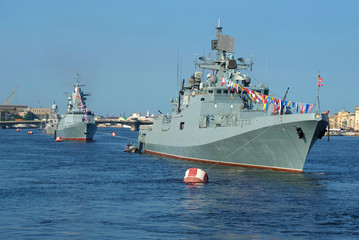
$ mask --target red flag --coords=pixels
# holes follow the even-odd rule
[[[320,76],[319,74],[318,76],[318,87],[323,86],[323,80]]]

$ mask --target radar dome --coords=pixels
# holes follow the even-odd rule
[[[57,105],[55,103],[51,106],[51,110],[57,110]]]

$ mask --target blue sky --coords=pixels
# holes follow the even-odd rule
[[[344,108],[353,113],[355,105],[359,105],[358,95],[359,37],[359,1],[216,1],[125,1],[79,1],[0,0],[0,104],[8,98],[17,84],[18,88],[13,99],[12,104],[24,104],[34,107],[49,107],[55,99],[62,114],[66,108],[66,98],[62,93],[72,91],[71,85],[74,81],[74,75],[79,72],[86,86],[82,89],[93,94],[88,99],[88,107],[97,114],[116,116],[133,112],[171,112],[170,98],[176,96],[177,63],[177,48],[179,52],[182,77],[187,80],[194,71],[193,62],[196,56],[207,55],[210,50],[210,40],[215,38],[215,28],[220,16],[224,33],[236,38],[235,57],[248,57],[253,54],[254,63],[252,75],[258,82],[267,82],[271,92],[282,98],[288,86],[290,89],[286,99],[299,102],[314,103],[316,98],[318,69],[324,81],[324,85],[320,90],[321,111],[330,110],[332,114]]]

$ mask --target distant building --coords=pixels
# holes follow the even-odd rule
[[[0,105],[0,111],[3,112],[9,112],[11,114],[17,114],[22,111],[24,111],[22,110],[28,107],[27,105]]]
[[[7,104],[5,105],[0,105],[0,119],[1,121],[10,120],[11,114],[18,114],[24,110],[22,109],[26,109],[27,107],[27,105],[13,105]]]
[[[335,128],[349,130],[358,130],[359,128],[357,127],[356,127],[356,120],[358,123],[357,125],[358,127],[359,123],[359,107],[356,107],[356,111],[355,113],[351,113],[347,111],[344,109],[335,114],[334,115],[334,116],[329,119],[330,128]]]
[[[24,111],[19,114],[19,115],[23,117],[29,112],[31,112],[36,115],[38,119],[44,119],[51,114],[51,108],[33,108],[29,107],[31,108],[27,108],[23,110]]]
[[[154,118],[154,114],[150,115],[149,111],[147,111],[146,116],[141,116],[140,112],[136,113],[132,113],[132,115],[131,115],[126,119],[129,120],[136,120],[149,122],[153,122]]]
[[[329,126],[331,129],[336,128],[338,128],[337,123],[337,116],[338,114],[337,113],[332,116],[329,116]]]
[[[355,113],[354,125],[354,129],[355,131],[359,131],[359,106],[355,106],[355,111],[354,115]]]
[[[46,116],[51,114],[51,108],[33,108],[29,107],[26,105],[0,105],[0,120],[3,121],[7,120],[11,120],[11,115],[18,115],[22,117],[23,117],[29,112],[31,112],[37,116],[37,118],[42,119],[46,118]]]

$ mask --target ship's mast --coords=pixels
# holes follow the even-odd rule
[[[177,89],[176,87],[177,100],[179,97],[179,48],[177,45]]]
[[[216,28],[217,30],[217,38],[219,34],[223,34],[222,33],[221,21],[219,17],[218,22],[218,27]]]
[[[218,22],[218,27],[216,28],[216,32],[217,40],[217,42],[220,36],[221,34],[222,36],[222,32],[221,21],[219,17]],[[217,57],[216,55],[217,60],[219,59],[220,55],[220,51],[221,50],[217,49]]]
[[[86,86],[84,84],[80,84],[80,81],[81,77],[79,73],[77,72],[74,78],[76,79],[76,84],[73,84],[74,87]]]
[[[79,79],[81,78],[78,72],[77,72],[75,77],[76,81],[77,86],[79,83]]]

